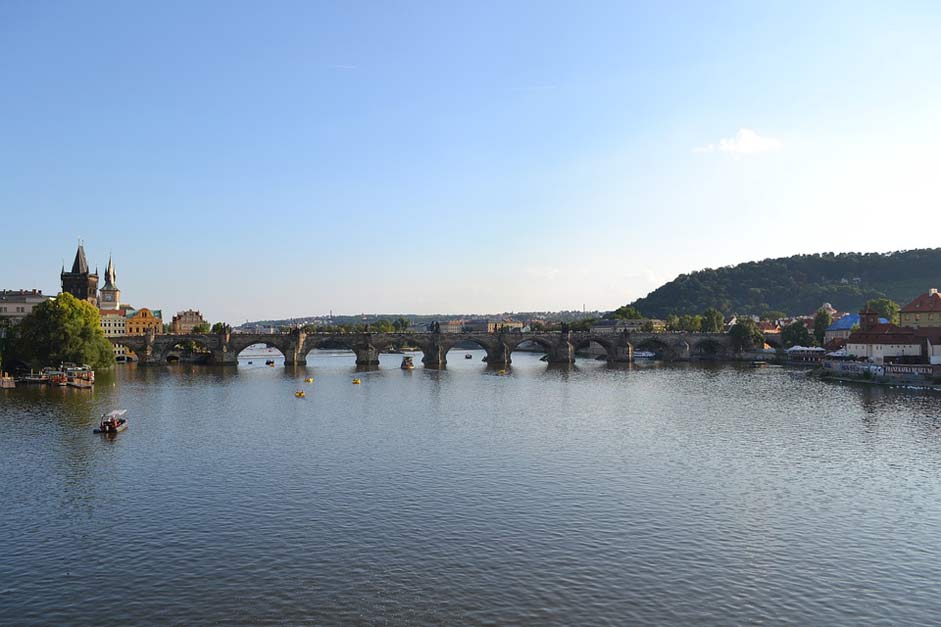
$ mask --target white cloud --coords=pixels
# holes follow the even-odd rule
[[[693,152],[701,153],[712,152],[724,152],[736,155],[750,155],[779,150],[783,145],[779,139],[771,137],[763,137],[751,129],[743,128],[738,130],[734,137],[720,139],[718,144],[714,144],[693,148]]]

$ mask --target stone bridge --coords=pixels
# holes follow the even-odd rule
[[[448,351],[460,344],[474,343],[485,351],[488,366],[508,366],[511,362],[511,354],[525,344],[535,345],[547,354],[549,363],[574,364],[576,352],[594,343],[604,350],[609,363],[631,362],[634,350],[649,350],[666,360],[682,360],[725,356],[732,352],[731,338],[725,334],[677,333],[636,333],[600,334],[584,331],[525,333],[306,333],[298,331],[282,334],[197,334],[187,335],[153,334],[107,338],[114,344],[126,346],[137,354],[140,364],[163,364],[178,345],[191,342],[203,347],[211,354],[210,362],[219,365],[237,365],[239,354],[249,346],[260,344],[278,349],[284,356],[285,365],[304,365],[310,351],[320,348],[344,347],[354,352],[357,366],[378,366],[380,353],[395,347],[412,346],[422,350],[422,363],[429,368],[446,367]]]

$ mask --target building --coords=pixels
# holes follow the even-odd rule
[[[921,295],[900,310],[900,320],[901,326],[914,328],[929,327],[941,327],[941,295],[936,288],[932,288],[926,293]]]
[[[523,322],[514,320],[507,318],[497,320],[495,319],[477,319],[467,320],[463,322],[463,330],[467,332],[475,332],[492,333],[501,331],[508,332],[508,331],[521,330],[525,326]]]
[[[921,363],[927,359],[928,339],[917,334],[915,329],[879,322],[877,311],[865,310],[860,313],[860,329],[852,333],[846,340],[846,352],[848,356],[867,360],[876,364],[895,363]]]
[[[172,332],[175,334],[190,334],[195,326],[206,323],[204,319],[199,311],[189,310],[178,312],[172,319]]]
[[[4,290],[0,291],[0,321],[2,321],[7,325],[12,325],[17,324],[27,315],[32,312],[33,308],[37,305],[48,300],[52,300],[52,297],[43,295],[41,290],[32,289],[34,290]]]
[[[860,314],[847,314],[833,322],[825,331],[824,340],[824,344],[828,345],[835,340],[840,339],[845,340],[852,334],[854,327],[860,326]],[[884,318],[878,318],[879,324],[885,324],[890,322]]]
[[[464,320],[450,320],[437,323],[441,333],[461,333],[464,328]]]
[[[591,333],[602,334],[614,334],[626,332],[662,332],[666,330],[666,326],[665,321],[656,319],[631,319],[625,320],[621,319],[613,320],[607,320],[603,319],[594,323],[591,328]]]
[[[71,272],[65,272],[64,265],[60,276],[62,287],[62,292],[71,294],[81,300],[85,300],[97,306],[98,273],[90,273],[83,246],[80,242],[76,253]]]
[[[120,299],[121,291],[116,285],[116,276],[111,256],[109,254],[109,260],[105,275],[105,284],[101,289],[98,296],[98,306],[100,310],[117,310],[121,308]]]
[[[161,334],[163,331],[162,312],[159,310],[151,310],[147,308],[142,308],[137,310],[127,310],[126,315],[126,323],[127,327],[126,334],[131,336],[140,335],[146,335],[152,330],[154,334]]]

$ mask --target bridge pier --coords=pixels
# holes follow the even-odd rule
[[[486,357],[488,367],[504,367],[509,366],[512,362],[510,349],[501,341],[495,345],[486,348]]]
[[[423,355],[422,360],[424,367],[434,369],[440,369],[445,368],[447,364],[447,360],[446,355],[449,348],[442,346],[439,342],[435,342],[430,345],[422,346]]]
[[[608,351],[608,363],[629,363],[632,361],[633,353],[633,347],[629,344],[624,345],[616,344]]]
[[[222,348],[211,350],[212,365],[221,366],[238,366],[238,353],[233,351],[229,351],[227,347],[223,346]]]
[[[552,348],[547,354],[548,358],[548,363],[553,364],[561,364],[570,365],[575,363],[575,351],[574,346],[570,340],[571,333],[564,334],[559,340],[553,343]]]
[[[356,366],[374,366],[379,365],[379,360],[380,350],[371,344],[364,345],[354,346],[351,347],[356,356]]]

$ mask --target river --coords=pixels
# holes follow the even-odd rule
[[[818,381],[797,370],[696,364],[611,369],[586,359],[572,369],[549,368],[533,354],[516,353],[506,375],[486,370],[481,351],[452,351],[445,371],[402,369],[397,355],[383,355],[379,371],[355,373],[351,352],[315,352],[303,368],[265,367],[263,353],[228,370],[195,365],[142,368],[127,364],[99,374],[94,391],[41,387],[0,392],[0,624],[357,624],[818,625],[936,624],[941,613],[941,396]],[[129,429],[113,438],[91,434],[100,412],[128,408]]]

